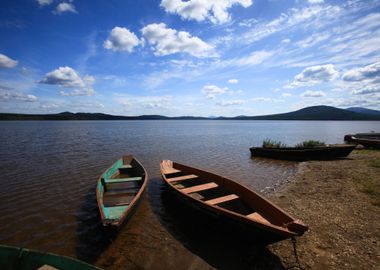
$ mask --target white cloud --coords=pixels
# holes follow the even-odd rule
[[[132,52],[134,48],[140,44],[140,42],[136,35],[132,32],[127,29],[128,28],[118,27],[118,26],[113,28],[109,36],[105,42],[104,40],[104,45],[103,43],[104,48],[109,49],[115,51],[126,51],[130,53]]]
[[[162,0],[160,6],[164,8],[166,12],[180,15],[184,19],[200,21],[209,20],[215,24],[227,23],[226,22],[230,21],[230,14],[226,11],[234,5],[240,5],[246,8],[252,5],[252,0],[191,0],[187,1],[177,0]]]
[[[355,68],[348,71],[342,77],[344,81],[359,81],[375,79],[380,79],[380,62],[378,62],[359,68]]]
[[[63,88],[74,89],[70,92],[66,92],[63,90],[60,91],[60,94],[66,96],[89,96],[94,94],[95,92],[92,86],[96,79],[92,76],[87,75],[82,78],[79,75],[75,70],[71,68],[66,66],[67,67],[60,67],[57,69],[46,74],[44,78],[39,82],[43,84],[57,85]]]
[[[238,80],[236,79],[230,79],[229,78],[228,83],[233,84],[237,84],[238,82]]]
[[[296,45],[302,48],[312,47],[313,46],[321,42],[330,38],[332,34],[328,33],[317,33],[310,36],[303,40],[296,42]]]
[[[170,96],[126,96],[122,94],[123,95],[117,95],[118,101],[120,104],[124,106],[125,110],[129,111],[137,108],[154,109],[160,108],[160,109],[169,107],[171,105],[172,97]]]
[[[285,86],[285,88],[290,88],[316,85],[321,83],[331,81],[335,79],[339,76],[339,72],[335,69],[334,65],[330,64],[325,64],[327,65],[321,65],[313,66],[305,68],[302,72],[295,76],[294,81],[290,84]]]
[[[354,90],[353,89],[352,94],[357,95],[363,95],[376,93],[380,93],[380,84],[376,85],[370,86],[365,87],[365,86],[360,89]]]
[[[4,88],[0,87],[0,101],[3,102],[11,101],[28,102],[33,102],[37,101],[37,97],[33,95],[27,95],[20,92],[16,91],[12,89]]]
[[[282,97],[290,97],[293,95],[290,93],[282,93]]]
[[[41,108],[48,111],[55,110],[61,108],[62,106],[63,105],[52,102],[45,102],[47,101],[40,103],[40,108]]]
[[[307,1],[311,4],[319,4],[324,3],[324,0],[309,0]]]
[[[326,95],[323,91],[316,91],[308,90],[304,92],[299,96],[304,97],[310,97],[315,98],[327,96]]]
[[[215,56],[214,48],[197,37],[192,37],[188,32],[182,31],[178,31],[174,29],[169,28],[163,23],[155,24],[150,24],[141,29],[144,38],[153,46],[154,54],[158,56],[162,56],[167,55],[178,53],[187,53],[193,56],[198,57],[206,57]]]
[[[241,34],[234,39],[231,40],[241,46],[241,43],[248,44],[261,40],[276,33],[283,31],[289,33],[297,27],[301,27],[307,29],[312,29],[320,27],[324,24],[329,23],[338,17],[342,10],[340,7],[327,5],[326,6],[318,5],[312,5],[302,9],[296,8],[291,8],[287,13],[281,13],[280,16],[269,22],[263,22],[255,24],[250,30],[245,33]],[[287,38],[283,40],[288,43],[288,39]],[[239,42],[236,42],[238,38]]]
[[[243,100],[232,100],[224,101],[225,100],[218,102],[217,101],[216,105],[225,107],[226,106],[230,106],[241,105],[245,103],[245,101]]]
[[[10,68],[15,67],[18,63],[18,61],[12,59],[5,55],[0,53],[0,68]]]
[[[226,63],[238,66],[249,66],[256,65],[260,64],[271,57],[277,52],[273,51],[267,51],[261,50],[263,51],[255,51],[250,54],[247,56],[239,58],[235,58],[231,60],[227,60]]]
[[[258,97],[250,99],[254,102],[258,102],[262,103],[267,102],[276,102],[274,103],[284,102],[284,100],[283,99],[279,99],[264,97]]]
[[[41,6],[49,5],[54,1],[52,0],[37,0],[38,4]]]
[[[344,86],[351,91],[352,94],[357,95],[369,95],[374,94],[380,92],[380,62],[375,62],[375,63],[362,67],[357,68],[353,68],[344,73],[342,77],[343,81],[345,82]]]
[[[228,89],[229,88],[221,88],[215,85],[206,85],[202,88],[201,92],[205,94],[207,99],[214,99],[216,96],[217,95],[225,93]]]
[[[77,12],[74,5],[71,3],[63,2],[59,4],[58,4],[55,10],[55,11],[52,12],[55,14],[61,14],[66,12],[77,13]]]

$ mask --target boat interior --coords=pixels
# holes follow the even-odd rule
[[[275,215],[269,216],[265,212],[273,213],[273,208],[264,199],[256,198],[250,195],[251,191],[236,183],[223,177],[189,167],[169,161],[164,161],[161,164],[161,171],[165,176],[167,182],[177,189],[193,198],[201,201],[207,204],[225,209],[241,215],[251,220],[265,224],[270,224],[281,227],[285,224],[293,221],[291,218],[278,211],[274,211]],[[264,211],[270,207],[272,211]]]

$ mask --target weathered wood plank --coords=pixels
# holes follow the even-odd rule
[[[188,175],[180,176],[179,177],[167,178],[168,182],[174,182],[186,180],[193,179],[197,178],[199,176],[192,174]]]
[[[271,224],[268,220],[258,213],[257,212],[253,212],[255,213],[252,213],[248,215],[245,216],[253,220],[268,224]]]
[[[228,195],[212,199],[205,201],[205,202],[209,204],[214,205],[222,203],[236,199],[240,198],[235,194],[231,194],[229,195]]]
[[[142,177],[130,177],[128,178],[121,178],[105,179],[106,184],[107,183],[119,183],[126,182],[137,181],[141,181],[142,179]]]
[[[172,168],[165,168],[164,170],[163,168],[163,173],[166,174],[180,173],[182,171]]]
[[[218,185],[216,183],[212,182],[204,184],[201,185],[197,185],[192,187],[181,189],[182,192],[187,194],[197,192],[206,190],[218,187]]]

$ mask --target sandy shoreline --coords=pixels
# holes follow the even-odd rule
[[[298,172],[277,192],[266,196],[295,217],[303,220],[311,228],[301,237],[297,238],[297,251],[301,269],[377,269],[380,264],[380,203],[362,189],[369,188],[368,183],[372,183],[379,193],[380,168],[372,165],[371,161],[380,159],[380,151],[354,151],[348,159],[329,161],[313,161],[300,163]],[[185,219],[172,228],[164,226],[160,219],[150,208],[149,201],[145,199],[133,218],[98,259],[95,264],[106,269],[298,269],[291,241],[287,240],[271,245],[266,248],[248,250],[239,243],[226,243],[223,239],[204,224],[197,224],[196,220],[187,217],[187,211],[181,218],[181,211],[172,213],[167,212],[168,217],[178,220],[180,218]],[[146,228],[145,220],[152,220],[150,228]]]
[[[308,232],[297,240],[297,249],[301,267],[305,269],[379,269],[380,261],[380,207],[378,199],[373,195],[375,191],[379,197],[380,173],[380,168],[375,166],[372,162],[380,159],[380,151],[361,150],[353,152],[348,159],[331,161],[314,161],[301,163],[299,170],[291,182],[278,192],[272,195],[270,199],[298,218],[302,219],[310,228]],[[287,268],[296,265],[294,255],[288,240],[269,246],[270,251],[279,257],[283,266]],[[370,188],[372,191],[372,195],[368,194]],[[367,189],[367,193],[362,191]]]

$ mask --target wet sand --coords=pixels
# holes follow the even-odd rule
[[[380,261],[380,168],[373,165],[374,160],[380,160],[380,151],[362,150],[355,150],[348,159],[332,161],[316,161],[301,163],[299,170],[292,181],[279,192],[272,195],[271,199],[296,217],[301,218],[311,229],[303,236],[298,238],[297,248],[300,264],[303,269],[379,269]],[[291,245],[288,240],[269,246],[270,251],[279,257],[282,265],[286,268],[297,266],[294,254],[291,250]]]
[[[153,197],[148,193],[140,208],[96,261],[95,265],[108,269],[300,269],[336,269],[378,269],[380,245],[380,207],[374,197],[362,191],[368,182],[375,183],[375,188],[379,193],[380,168],[371,166],[371,160],[380,159],[380,151],[371,151],[366,150],[353,152],[348,159],[332,161],[314,161],[299,163],[298,171],[281,190],[266,196],[297,218],[302,219],[311,229],[301,237],[297,238],[297,252],[299,260],[298,265],[290,239],[263,248],[247,242],[243,239],[228,238],[228,232],[214,230],[219,224],[214,224],[203,217],[197,217],[197,213],[189,209],[185,210],[163,190],[160,197]],[[149,200],[162,200],[163,214],[156,213],[150,206]],[[149,224],[152,228],[146,228],[145,220],[150,220]],[[154,183],[161,179],[152,179]]]

